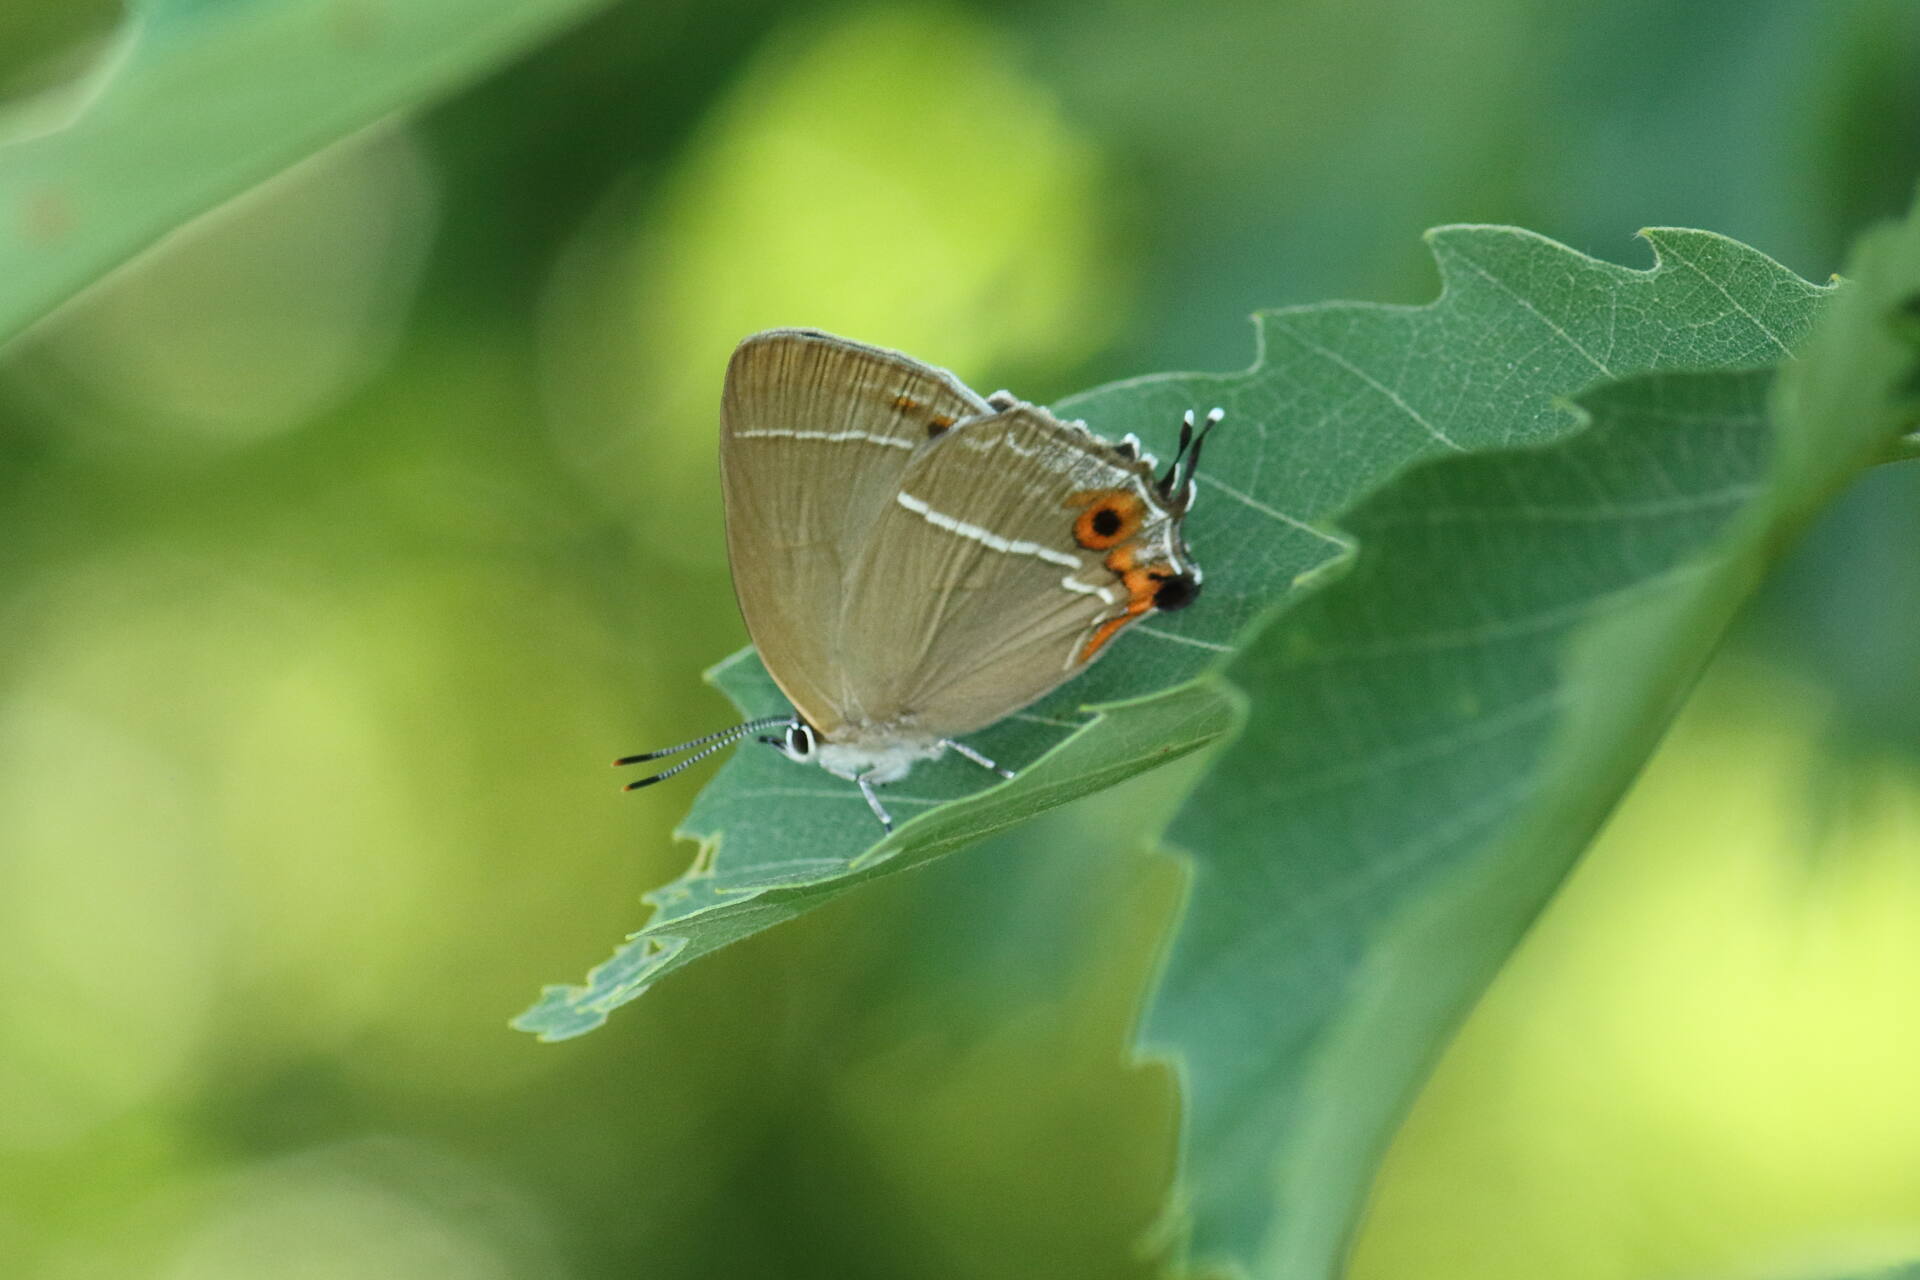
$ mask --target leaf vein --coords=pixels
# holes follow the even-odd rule
[[[1702,574],[1714,567],[1711,561],[1678,565],[1612,591],[1599,593],[1567,605],[1495,623],[1412,634],[1370,644],[1349,646],[1296,660],[1291,664],[1298,667],[1327,666],[1354,660],[1444,650],[1498,640],[1508,640],[1571,624],[1598,610]]]
[[[1230,645],[1204,640],[1158,629],[1143,623],[1137,623],[1130,629],[1136,632],[1172,642],[1220,653],[1232,653],[1235,649]]]
[[[1284,524],[1343,548],[1350,548],[1352,544],[1346,540],[1318,528],[1301,519],[1264,503],[1208,474],[1202,473],[1197,477],[1200,482],[1225,494],[1257,512]]]
[[[1611,368],[1571,335],[1565,328],[1541,311],[1523,294],[1466,255],[1455,248],[1453,257],[1505,294],[1597,369],[1603,375],[1610,378],[1616,376]]]
[[[1465,452],[1464,448],[1417,410],[1396,391],[1338,353],[1303,336],[1296,330],[1289,330],[1289,335],[1299,344],[1358,379],[1394,404],[1436,441],[1457,452]]]
[[[1666,244],[1663,251],[1697,275],[1723,297],[1732,308],[1743,316],[1787,358],[1793,358],[1794,353],[1785,341],[1741,302],[1720,282],[1693,261],[1680,252],[1672,244]]]
[[[1278,791],[1263,792],[1263,798],[1277,804],[1296,800],[1344,783],[1393,772],[1406,766],[1448,754],[1460,747],[1492,738],[1550,714],[1566,702],[1566,692],[1558,689],[1516,702],[1450,731],[1415,740],[1397,749],[1315,771],[1296,775],[1296,782]]]

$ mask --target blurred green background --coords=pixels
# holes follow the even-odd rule
[[[615,7],[439,106],[371,128],[200,220],[0,353],[0,1275],[43,1278],[1147,1277],[1178,1124],[1171,1079],[1125,1058],[1130,1023],[1179,893],[1179,868],[1144,848],[1138,815],[1171,805],[1180,779],[1154,776],[724,952],[574,1043],[545,1047],[505,1027],[544,982],[576,978],[645,916],[637,898],[691,858],[668,834],[699,779],[621,799],[604,761],[729,722],[698,673],[744,642],[725,573],[713,455],[720,369],[738,337],[771,324],[815,325],[899,348],[1043,402],[1113,376],[1248,363],[1252,309],[1340,297],[1421,303],[1436,287],[1419,232],[1444,221],[1516,222],[1611,260],[1645,265],[1638,226],[1684,224],[1729,233],[1822,280],[1862,225],[1905,206],[1920,160],[1920,11],[1907,0],[1348,1],[1343,3],[827,5],[661,0]],[[1920,1251],[1920,476],[1911,464],[1872,475],[1826,519],[1751,614],[1608,833],[1450,1052],[1390,1156],[1354,1264],[1362,1278],[1788,1276]],[[43,120],[118,7],[23,0],[0,12],[0,105]]]

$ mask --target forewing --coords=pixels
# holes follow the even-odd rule
[[[721,469],[729,556],[736,595],[750,635],[770,673],[803,716],[828,738],[841,726],[850,698],[841,663],[850,645],[842,633],[845,600],[862,548],[915,455],[961,420],[991,410],[952,375],[894,352],[807,330],[771,330],[743,340],[730,361],[723,395]]]
[[[1176,554],[1177,530],[1145,463],[1034,406],[1021,405],[989,417],[972,419],[909,460],[865,547],[845,608],[860,624],[859,644],[846,654],[849,707],[862,718],[938,739],[974,731],[1026,705],[1077,673],[1121,626],[1147,612],[1118,565],[1161,563]],[[1083,517],[1106,494],[1135,516],[1116,537],[1097,537]]]

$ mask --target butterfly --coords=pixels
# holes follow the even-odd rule
[[[754,720],[662,750],[621,758],[623,766],[705,749],[627,789],[651,785],[752,733],[793,759],[855,783],[885,830],[893,821],[874,790],[949,749],[1010,779],[1010,772],[959,740],[1034,702],[1102,656],[1131,623],[1193,604],[1204,578],[1183,537],[1202,448],[1224,414],[1216,407],[1199,427],[1187,412],[1173,459],[1164,471],[1131,434],[1114,443],[1004,391],[981,397],[948,372],[895,352],[808,329],[775,329],[745,338],[730,359],[722,399],[720,461],[732,582],[750,637],[794,714]]]

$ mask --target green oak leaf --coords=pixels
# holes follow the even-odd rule
[[[1557,439],[1579,423],[1562,399],[1595,382],[1650,370],[1750,368],[1779,362],[1805,338],[1824,293],[1754,250],[1708,232],[1648,230],[1657,263],[1644,271],[1603,263],[1526,231],[1494,227],[1446,227],[1428,234],[1443,282],[1440,298],[1423,308],[1329,303],[1259,316],[1260,359],[1243,374],[1154,376],[1104,387],[1055,406],[1112,438],[1131,431],[1165,457],[1184,411],[1221,405],[1229,415],[1209,445],[1199,503],[1186,528],[1197,559],[1208,568],[1206,595],[1192,608],[1137,624],[1090,670],[1048,698],[971,739],[986,754],[1020,772],[1005,784],[957,757],[922,766],[885,795],[900,824],[885,840],[855,787],[757,748],[739,751],[699,797],[679,833],[701,846],[686,875],[648,896],[654,916],[581,986],[553,986],[515,1025],[552,1040],[585,1033],[661,976],[718,947],[827,901],[866,879],[920,864],[1037,812],[1176,757],[1221,743],[1238,729],[1242,705],[1227,662],[1247,644],[1268,644],[1264,618],[1334,577],[1351,541],[1332,527],[1338,515],[1420,460]],[[714,677],[747,716],[783,713],[786,707],[755,661],[736,655]],[[1215,936],[1215,926],[1196,908],[1182,936]],[[1261,714],[1285,720],[1295,712],[1275,705]]]
[[[170,231],[306,156],[398,110],[429,103],[601,6],[606,0],[411,0],[405,4],[360,5],[321,0],[148,0],[129,4],[129,21],[65,118],[0,147],[0,343]]]
[[[1900,323],[1920,284],[1920,218],[1864,241],[1853,274],[1810,340],[1780,335],[1805,356],[1774,371],[1657,374],[1614,381],[1580,397],[1592,428],[1559,444],[1440,460],[1408,471],[1339,521],[1360,548],[1337,581],[1251,635],[1226,675],[1248,698],[1247,726],[1198,785],[1167,834],[1193,867],[1188,909],[1140,1033],[1143,1050],[1175,1065],[1185,1101],[1183,1164],[1171,1227],[1196,1261],[1263,1278],[1335,1275],[1392,1128],[1465,1008],[1491,979],[1637,771],[1736,611],[1797,531],[1862,469],[1885,457],[1920,417],[1920,344]]]

